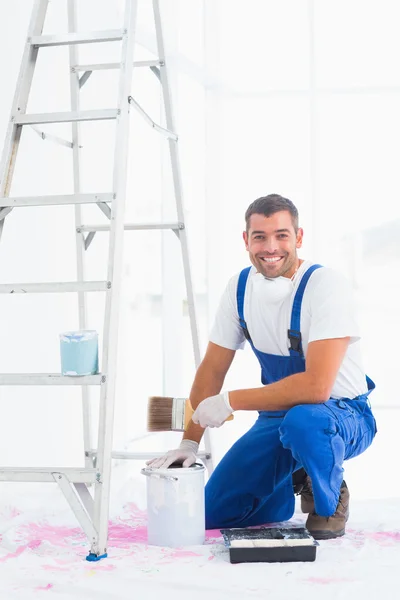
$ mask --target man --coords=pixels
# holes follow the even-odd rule
[[[306,526],[315,539],[328,539],[343,535],[349,514],[349,492],[343,477],[343,462],[360,454],[370,445],[376,433],[375,420],[370,409],[368,395],[376,385],[363,372],[358,329],[355,322],[350,287],[344,278],[333,270],[298,258],[297,250],[302,246],[303,231],[298,225],[298,211],[290,200],[274,194],[255,200],[246,211],[246,230],[243,237],[252,265],[231,279],[221,300],[205,357],[197,371],[189,399],[196,409],[179,449],[170,451],[163,457],[148,462],[153,468],[166,467],[179,460],[185,468],[195,462],[197,450],[205,427],[219,427],[234,410],[258,410],[260,415],[252,428],[235,443],[216,467],[206,486],[206,528],[245,527],[291,519],[294,511],[295,492],[300,493],[302,511],[309,513]],[[243,347],[247,338],[260,364],[263,387],[221,393],[225,376],[238,349]]]

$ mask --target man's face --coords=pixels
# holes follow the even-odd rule
[[[273,278],[281,276],[292,277],[297,267],[297,250],[302,244],[303,230],[299,228],[296,236],[290,213],[285,210],[273,214],[269,217],[259,214],[255,214],[250,217],[249,232],[243,232],[243,237],[251,262],[260,273],[266,277]]]

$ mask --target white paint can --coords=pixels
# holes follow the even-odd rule
[[[157,546],[178,547],[203,544],[205,537],[204,466],[198,463],[188,468],[180,467],[154,470],[150,468],[145,468],[140,471],[147,477],[148,544]]]

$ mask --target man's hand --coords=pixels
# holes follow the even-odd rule
[[[207,427],[220,427],[232,413],[233,410],[229,402],[229,395],[228,391],[223,393],[209,397],[204,400],[199,404],[192,417],[192,421],[204,428]]]
[[[197,442],[190,440],[182,440],[182,441],[178,449],[172,450],[168,452],[163,456],[158,458],[154,458],[145,463],[152,469],[163,468],[167,468],[175,462],[182,463],[182,467],[189,467],[196,462],[196,456],[199,446]]]

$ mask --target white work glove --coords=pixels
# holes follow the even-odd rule
[[[223,393],[209,397],[204,400],[199,404],[192,417],[192,421],[204,428],[207,427],[220,427],[233,412],[233,410],[229,402],[229,395],[228,391]]]
[[[199,446],[197,442],[184,439],[181,443],[178,449],[172,450],[168,452],[163,456],[149,460],[146,464],[152,469],[164,468],[168,468],[172,463],[177,462],[183,463],[183,467],[189,467],[196,462],[196,456]]]

